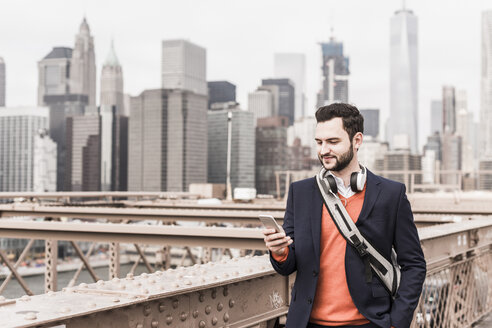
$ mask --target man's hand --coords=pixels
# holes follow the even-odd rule
[[[281,226],[281,231],[277,233],[274,229],[265,229],[261,231],[265,236],[264,240],[267,248],[273,253],[278,255],[282,255],[285,253],[286,249],[293,241],[290,236],[286,236],[286,234]]]

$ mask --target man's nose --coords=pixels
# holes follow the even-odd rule
[[[321,146],[321,154],[326,154],[330,153],[331,149],[329,145],[325,143],[324,142]]]

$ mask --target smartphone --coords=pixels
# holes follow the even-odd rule
[[[281,230],[280,226],[279,225],[276,221],[273,216],[269,215],[260,214],[259,217],[260,221],[261,221],[265,228],[269,229],[273,229],[277,231],[275,232],[280,232]]]

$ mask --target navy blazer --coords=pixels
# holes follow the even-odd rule
[[[394,327],[399,328],[409,327],[420,296],[426,273],[426,265],[410,205],[407,199],[404,185],[375,175],[368,171],[365,196],[362,209],[356,224],[360,231],[381,254],[390,260],[392,245],[397,253],[397,260],[401,268],[401,283],[395,299],[391,298],[389,294],[374,274],[371,284],[365,281],[365,268],[363,262],[353,247],[347,245],[345,258],[346,278],[351,296],[357,309],[369,320],[382,328]],[[279,263],[270,257],[274,269],[284,276],[297,271],[287,318],[287,328],[305,328],[309,320],[316,289],[320,264],[320,243],[322,208],[323,202],[314,177],[290,184],[283,227],[287,235],[294,241],[289,247],[289,253],[286,261]]]

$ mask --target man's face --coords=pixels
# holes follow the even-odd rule
[[[353,144],[349,137],[348,133],[343,128],[342,118],[337,117],[325,122],[318,123],[316,127],[315,139],[317,144],[317,151],[318,157],[321,163],[327,170],[336,171],[341,171],[349,165],[354,156]]]

